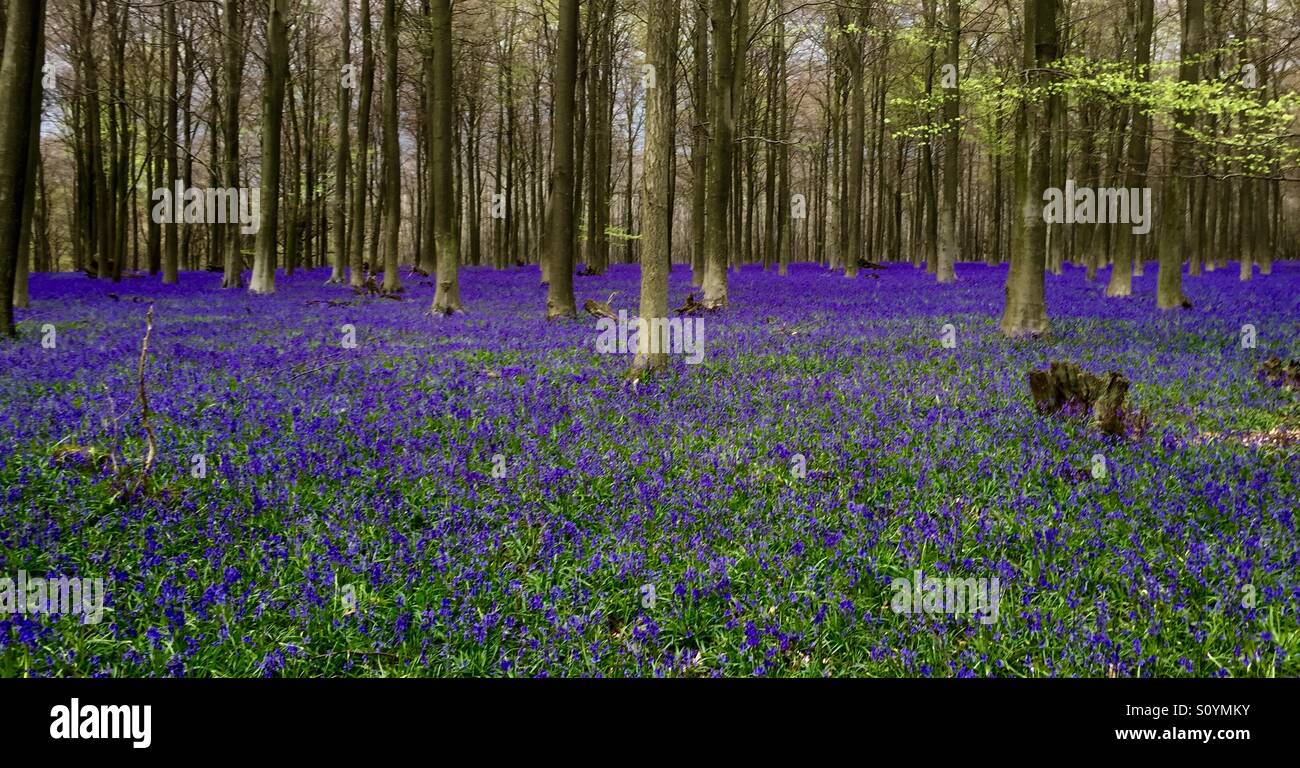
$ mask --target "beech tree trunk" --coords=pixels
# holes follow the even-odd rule
[[[167,169],[164,181],[168,187],[174,187],[174,183],[179,177],[179,158],[178,154],[179,138],[177,95],[180,41],[176,17],[176,3],[169,2],[164,5],[164,46],[167,64],[164,79],[166,90],[164,105],[166,112],[166,137]],[[166,237],[163,255],[163,284],[173,284],[178,281],[179,253],[181,232],[179,223],[174,221],[163,226]],[[105,264],[106,255],[101,252],[100,257],[102,277]]]
[[[240,185],[239,172],[239,111],[244,61],[242,19],[240,15],[240,0],[226,0],[224,12],[225,22],[225,45],[224,159],[226,186],[237,189]],[[229,227],[225,244],[222,288],[241,288],[243,263],[242,250],[243,235],[237,225]]]
[[[846,277],[856,277],[862,253],[862,214],[865,141],[865,103],[863,53],[869,10],[863,6],[855,19],[858,29],[850,35],[846,33],[846,55],[849,71],[851,94],[851,107],[847,189],[848,198],[843,205],[844,214],[847,218],[847,236],[842,248],[842,258]]]
[[[691,161],[692,179],[692,205],[691,212],[692,240],[691,261],[692,273],[691,282],[694,287],[702,287],[705,275],[708,190],[708,123],[710,118],[709,35],[708,6],[700,2],[696,7],[693,56],[695,65],[693,97],[694,121]]]
[[[958,188],[960,180],[959,154],[960,144],[959,116],[960,94],[959,83],[950,88],[944,89],[944,151],[942,204],[940,214],[939,240],[936,279],[938,283],[947,283],[956,281],[955,264],[959,257],[957,224]],[[959,71],[959,56],[961,13],[959,0],[947,0],[947,53],[944,61]]]
[[[1126,297],[1131,295],[1135,253],[1141,258],[1139,250],[1142,246],[1135,235],[1124,227],[1115,232],[1116,250],[1106,292],[1107,297]],[[1125,186],[1130,189],[1138,189],[1145,185],[1148,159],[1147,140],[1150,119],[1143,110],[1135,108],[1133,113],[1127,159]],[[1142,82],[1148,81],[1150,77],[1150,58],[1154,7],[1153,0],[1137,0],[1136,11],[1137,33],[1135,44],[1135,75]]]
[[[713,60],[708,185],[709,206],[706,212],[706,253],[705,272],[702,287],[704,305],[709,308],[720,308],[727,304],[728,231],[727,227],[732,177],[732,164],[734,123],[732,110],[733,62],[732,0],[711,0],[711,26],[713,33]]]
[[[1188,224],[1186,187],[1193,170],[1192,165],[1190,128],[1196,116],[1189,110],[1180,110],[1174,115],[1175,124],[1171,172],[1166,182],[1158,246],[1159,262],[1157,293],[1157,306],[1161,309],[1181,308],[1187,301],[1182,289],[1182,265],[1184,254],[1184,237]],[[1199,82],[1199,58],[1202,45],[1204,14],[1204,0],[1184,0],[1180,79],[1184,83],[1194,84]]]
[[[575,87],[577,60],[578,0],[560,0],[554,82],[555,91],[552,130],[553,151],[551,205],[547,223],[549,279],[547,305],[547,319],[576,317],[576,305],[573,291],[574,215],[574,171]]]
[[[288,49],[286,35],[287,0],[268,0],[267,40],[263,110],[261,181],[261,219],[256,241],[254,267],[249,289],[254,294],[269,294],[275,292],[275,275],[279,226],[279,206],[281,171],[282,127],[288,67]]]
[[[402,288],[399,272],[399,256],[398,252],[401,214],[400,161],[398,139],[397,66],[397,36],[396,0],[385,0],[383,27],[385,42],[385,81],[383,122],[385,165],[385,230],[383,290],[387,293],[398,293]]]
[[[1027,173],[1017,173],[1018,234],[1013,244],[1012,260],[1006,286],[1006,300],[1000,327],[1003,334],[1012,337],[1044,334],[1050,329],[1045,303],[1046,224],[1042,215],[1043,193],[1050,185],[1054,99],[1039,95],[1032,103],[1022,102],[1017,119],[1017,164],[1027,167]],[[1024,66],[1034,87],[1045,89],[1051,77],[1047,67],[1057,59],[1057,39],[1056,16],[1060,0],[1025,0],[1024,11],[1025,27]]]
[[[6,118],[0,125],[0,334],[11,336],[15,334],[13,305],[15,281],[20,250],[21,222],[24,207],[33,192],[29,170],[29,158],[33,143],[31,114],[33,89],[39,88],[40,70],[45,57],[41,44],[45,15],[45,0],[9,0],[5,27],[3,56],[0,65],[0,102],[6,105]]]
[[[373,94],[374,64],[372,41],[372,25],[370,0],[361,0],[362,61],[357,116],[357,142],[352,191],[352,212],[348,226],[350,235],[349,258],[349,285],[360,288],[365,282],[366,205],[369,188],[370,117]]]
[[[13,294],[13,307],[26,309],[29,305],[29,274],[32,245],[34,238],[33,225],[36,217],[37,201],[36,176],[41,160],[40,122],[42,117],[43,85],[41,75],[35,74],[31,77],[29,116],[29,133],[31,145],[26,164],[26,173],[23,183],[23,202],[19,233],[19,243],[15,267]],[[39,27],[33,50],[36,60],[33,65],[34,72],[38,73],[42,70],[45,53],[44,22]]]
[[[647,0],[645,5],[647,50],[645,62],[655,68],[656,79],[646,96],[646,135],[643,162],[643,247],[641,255],[640,327],[637,352],[632,366],[634,371],[664,366],[667,360],[666,338],[650,332],[663,326],[669,315],[668,298],[668,281],[670,266],[668,227],[670,160],[672,153],[672,124],[675,118],[672,82],[673,72],[670,59],[674,55],[678,22],[679,4],[655,0]]]
[[[347,234],[348,170],[350,150],[350,113],[352,88],[355,78],[351,76],[351,45],[350,0],[340,0],[340,47],[337,60],[338,68],[336,75],[338,79],[337,107],[338,133],[334,165],[335,185],[332,210],[333,249],[329,284],[343,284],[347,260],[348,242]]]
[[[453,222],[455,209],[453,169],[454,135],[452,119],[453,107],[451,0],[432,0],[432,27],[434,36],[432,113],[431,118],[433,141],[431,163],[432,179],[428,188],[433,197],[434,241],[425,246],[437,248],[437,282],[432,309],[435,314],[450,314],[463,311],[459,289],[459,249]]]
[[[787,275],[791,256],[791,238],[792,234],[789,143],[789,121],[787,56],[785,44],[784,0],[777,0],[775,9],[777,14],[774,33],[776,41],[776,128],[777,132],[776,177],[775,246],[777,251],[778,275]]]

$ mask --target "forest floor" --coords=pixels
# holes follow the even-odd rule
[[[630,387],[623,379],[632,356],[596,353],[596,318],[547,323],[537,269],[462,271],[463,316],[430,317],[431,281],[407,275],[404,300],[354,296],[313,271],[280,278],[273,297],[219,290],[220,274],[185,273],[177,287],[138,277],[112,284],[76,275],[34,275],[18,341],[0,342],[0,575],[103,577],[108,595],[101,623],[30,612],[0,613],[0,675],[1088,675],[1300,676],[1300,409],[1295,392],[1261,383],[1255,370],[1267,357],[1300,358],[1300,264],[1277,264],[1274,274],[1239,283],[1236,266],[1184,281],[1193,309],[1162,313],[1155,308],[1155,265],[1135,281],[1135,297],[1112,301],[1076,267],[1047,279],[1051,337],[1010,342],[997,333],[1006,269],[959,264],[957,284],[944,287],[906,264],[862,272],[856,281],[800,264],[784,279],[751,267],[731,277],[729,310],[704,316],[704,357]],[[1131,379],[1130,400],[1154,422],[1143,437],[1106,437],[1080,418],[1035,413],[1025,373],[1059,358]],[[998,579],[997,618],[926,601],[924,611],[896,611],[897,581],[938,578]],[[616,295],[612,307],[635,313],[638,268],[616,265],[604,276],[574,278],[579,302]],[[144,384],[157,460],[145,476],[147,446],[137,376],[147,306],[155,311]],[[671,277],[672,307],[692,290],[681,266]],[[1255,347],[1242,346],[1244,325],[1254,326]]]

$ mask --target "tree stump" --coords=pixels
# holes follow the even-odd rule
[[[1101,376],[1080,369],[1078,365],[1071,362],[1051,361],[1048,370],[1032,370],[1027,374],[1030,392],[1039,413],[1045,415],[1056,413],[1063,410],[1068,414],[1080,414],[1091,413],[1093,425],[1106,434],[1124,435],[1128,427],[1138,427],[1145,423],[1145,418],[1136,413],[1130,414],[1125,407],[1125,400],[1131,383],[1121,374],[1113,371]]]
[[[694,293],[689,293],[684,304],[674,310],[677,314],[690,316],[701,312],[705,309],[704,305],[696,300]]]
[[[1115,435],[1123,434],[1125,430],[1125,415],[1124,403],[1130,384],[1128,380],[1118,373],[1109,371],[1102,380],[1101,391],[1092,406],[1093,421],[1103,433]]]
[[[1300,360],[1291,360],[1284,362],[1278,357],[1274,355],[1259,366],[1257,374],[1261,381],[1271,386],[1300,391]]]

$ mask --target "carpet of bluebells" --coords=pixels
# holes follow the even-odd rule
[[[1049,339],[1010,341],[997,334],[1006,269],[962,264],[952,287],[904,264],[864,272],[855,280],[802,264],[782,278],[754,267],[730,276],[731,308],[705,318],[705,360],[628,385],[629,355],[597,354],[595,318],[546,323],[537,270],[463,270],[464,315],[430,317],[431,282],[407,275],[404,300],[355,296],[315,271],[280,277],[273,297],[219,289],[220,274],[185,273],[176,287],[137,277],[114,284],[77,275],[35,275],[17,341],[0,341],[0,573],[104,577],[108,594],[101,624],[76,615],[0,615],[0,675],[1023,676],[1300,676],[1300,456],[1294,443],[1256,439],[1298,425],[1297,395],[1259,381],[1255,369],[1267,356],[1300,357],[1300,264],[1277,264],[1272,275],[1241,284],[1234,267],[1185,280],[1192,310],[1156,311],[1154,270],[1136,279],[1133,299],[1111,300],[1077,268],[1048,278]],[[1129,399],[1153,419],[1144,437],[1108,438],[1080,418],[1037,415],[1027,392],[1026,371],[1065,358],[1098,373],[1117,369],[1134,382]],[[961,615],[900,614],[890,610],[891,579],[919,571],[940,577],[999,578],[1002,602],[996,624]],[[604,276],[574,278],[579,302],[621,291],[613,306],[635,312],[638,268],[616,265]],[[146,443],[136,372],[148,305],[156,317],[144,379],[158,459],[141,485]],[[672,306],[691,292],[688,270],[672,272]],[[1242,347],[1243,325],[1255,327],[1256,348]],[[55,348],[41,346],[47,323],[57,332]],[[955,326],[955,348],[942,344],[944,324]],[[345,324],[355,327],[356,348],[344,347]],[[1091,473],[1095,454],[1105,458],[1104,477]]]

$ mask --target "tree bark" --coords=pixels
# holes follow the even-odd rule
[[[383,290],[387,293],[401,292],[402,286],[399,271],[399,256],[398,252],[401,214],[400,159],[398,140],[397,58],[398,60],[396,5],[395,0],[385,0],[383,27],[385,45],[384,138],[385,168],[385,238]]]
[[[369,193],[370,116],[373,96],[374,60],[372,42],[371,0],[361,0],[362,62],[357,117],[357,145],[353,177],[352,208],[348,229],[351,241],[349,248],[349,284],[353,287],[363,287],[366,278],[365,255],[367,197]]]
[[[865,141],[865,96],[863,56],[864,52],[863,38],[866,34],[869,10],[863,5],[854,21],[858,29],[850,35],[846,31],[847,61],[849,69],[851,96],[851,105],[847,192],[848,198],[842,207],[847,220],[847,237],[843,245],[842,256],[846,277],[852,278],[857,276],[859,261],[862,257],[862,214]]]
[[[338,84],[337,103],[338,136],[335,151],[334,175],[333,218],[332,224],[333,246],[329,284],[342,284],[345,280],[348,246],[347,228],[348,172],[350,149],[350,126],[351,96],[355,78],[351,77],[351,0],[340,0],[340,47],[338,55]]]
[[[432,179],[429,188],[433,197],[434,229],[434,242],[427,245],[437,249],[437,282],[432,309],[435,314],[450,314],[463,311],[459,288],[459,249],[453,225],[454,203],[453,156],[454,149],[453,108],[451,0],[432,0],[432,25],[434,38],[432,114],[431,118],[433,141],[431,161]]]
[[[39,86],[39,72],[45,57],[40,45],[45,15],[45,0],[9,0],[5,29],[3,56],[0,65],[0,103],[7,105],[6,120],[0,124],[0,335],[15,335],[13,303],[15,279],[20,248],[22,211],[33,191],[29,171],[29,156],[32,150],[32,91]]]
[[[789,121],[787,55],[785,39],[784,0],[776,0],[776,10],[777,16],[774,33],[776,41],[776,97],[777,109],[776,122],[777,138],[776,175],[777,179],[775,244],[777,252],[778,275],[787,275],[791,256],[791,238],[793,223],[791,219],[791,205],[789,143]]]
[[[1132,233],[1122,229],[1116,232],[1116,251],[1106,293],[1107,297],[1126,297],[1131,295],[1134,270],[1134,255],[1141,245]],[[1143,110],[1135,108],[1133,113],[1127,159],[1126,186],[1129,190],[1145,186],[1148,159],[1147,140],[1150,119]],[[1137,0],[1137,35],[1135,43],[1135,77],[1143,82],[1149,81],[1153,16],[1154,9],[1153,0]]]
[[[34,239],[33,224],[36,218],[37,203],[36,176],[41,160],[40,124],[43,102],[43,86],[41,73],[45,56],[45,39],[44,24],[42,19],[33,48],[34,59],[29,110],[29,133],[31,144],[26,163],[26,173],[23,183],[23,199],[13,291],[13,307],[26,309],[29,305],[29,274],[32,245]]]
[[[574,216],[574,171],[575,87],[577,60],[578,0],[560,0],[554,82],[555,91],[552,130],[553,151],[551,205],[547,224],[549,276],[547,307],[547,318],[568,318],[577,316],[573,290]]]
[[[692,176],[692,263],[691,283],[695,287],[702,287],[705,275],[709,161],[708,150],[708,126],[710,118],[709,31],[708,5],[699,2],[696,7],[693,56],[695,66],[693,96],[694,122],[691,162]]]
[[[666,327],[668,315],[668,280],[670,268],[668,225],[670,158],[672,151],[672,123],[676,117],[673,98],[671,57],[675,54],[679,4],[648,0],[645,5],[647,51],[645,61],[656,69],[657,78],[646,98],[646,135],[643,162],[643,246],[640,265],[641,277],[638,348],[632,367],[634,372],[663,366],[667,360],[666,335],[651,332]]]
[[[1005,305],[1000,327],[1002,334],[1013,337],[1044,334],[1050,329],[1045,304],[1046,227],[1042,214],[1042,194],[1050,184],[1054,100],[1041,93],[1031,102],[1022,102],[1017,119],[1017,165],[1028,167],[1026,173],[1017,172],[1018,233],[1013,244],[1012,261],[1007,280]],[[1046,89],[1051,77],[1047,69],[1057,58],[1056,15],[1060,0],[1024,0],[1024,69],[1030,73],[1029,82],[1037,88]]]
[[[955,264],[959,257],[959,249],[957,230],[958,189],[960,177],[959,157],[960,141],[959,118],[960,94],[959,83],[944,91],[944,153],[942,206],[940,214],[939,240],[936,279],[938,283],[950,283],[956,281]],[[947,20],[947,46],[946,63],[959,70],[961,10],[959,0],[946,0]]]
[[[591,5],[589,41],[592,65],[586,78],[588,115],[586,130],[586,165],[588,176],[586,195],[587,225],[584,260],[589,271],[600,274],[608,267],[608,248],[607,241],[609,172],[608,149],[611,143],[612,122],[607,99],[609,77],[613,66],[609,27],[613,24],[613,0],[605,0]]]
[[[254,266],[249,288],[252,294],[269,294],[275,292],[275,275],[279,226],[279,205],[281,174],[282,126],[288,66],[286,27],[287,0],[268,0],[267,41],[263,111],[260,205],[261,209],[260,227],[257,233]]]
[[[174,2],[167,2],[164,11],[164,46],[167,62],[164,80],[167,91],[164,102],[166,113],[166,136],[167,168],[165,182],[171,188],[179,177],[179,158],[178,154],[179,138],[177,93],[180,43]],[[166,238],[163,254],[163,284],[174,284],[178,280],[180,236],[180,224],[174,221],[164,226]],[[101,263],[107,257],[100,254]]]
[[[224,161],[227,188],[237,189],[240,185],[239,172],[239,107],[241,96],[244,57],[242,47],[243,33],[240,0],[225,0],[225,48]],[[222,288],[241,288],[243,266],[242,247],[243,235],[237,226],[230,226],[225,244]]]
[[[1187,301],[1182,289],[1182,265],[1184,253],[1184,237],[1188,224],[1186,213],[1187,196],[1186,192],[1187,180],[1192,174],[1191,144],[1193,140],[1190,131],[1196,116],[1189,110],[1177,110],[1174,117],[1173,151],[1170,174],[1166,182],[1158,248],[1159,262],[1157,293],[1157,306],[1161,309],[1181,308]],[[1199,63],[1204,27],[1204,0],[1184,0],[1180,74],[1180,82],[1194,84],[1199,82]]]
[[[705,273],[702,287],[704,305],[709,308],[719,308],[728,304],[727,279],[728,249],[727,216],[729,208],[732,176],[732,147],[734,127],[732,105],[733,65],[732,0],[711,0],[710,21],[713,34],[713,59],[711,113],[711,130],[709,154],[708,190],[709,204],[706,214],[706,254]]]

